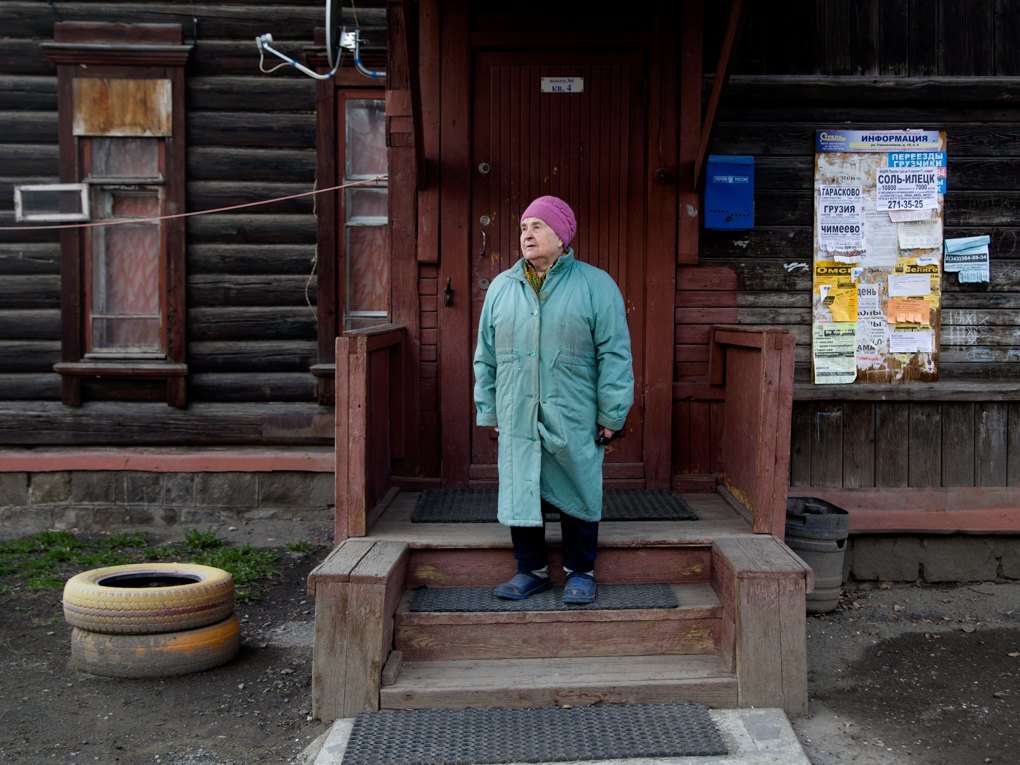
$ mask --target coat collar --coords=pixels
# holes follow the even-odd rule
[[[555,274],[562,274],[574,264],[573,249],[568,247],[564,252],[554,263],[550,268],[547,276]],[[525,258],[521,257],[510,269],[508,274],[519,281],[527,281],[524,269]]]

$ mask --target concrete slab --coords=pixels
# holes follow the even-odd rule
[[[727,755],[707,757],[637,758],[593,761],[589,760],[552,763],[541,763],[537,765],[811,765],[799,743],[787,717],[781,709],[727,709],[709,711],[730,751]],[[311,764],[316,765],[341,765],[353,724],[353,719],[341,719],[334,723]],[[479,762],[475,765],[493,765]],[[517,762],[506,765],[522,765]]]

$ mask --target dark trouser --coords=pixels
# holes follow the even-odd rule
[[[593,571],[597,552],[599,521],[583,521],[567,514],[543,500],[542,505],[543,512],[559,512],[563,546],[563,566],[571,571],[588,572]],[[529,572],[541,569],[548,564],[545,540],[545,526],[539,527],[511,527],[511,535],[518,572]]]

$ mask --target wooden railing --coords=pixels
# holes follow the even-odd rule
[[[794,358],[794,337],[783,329],[760,329],[736,326],[717,326],[712,328],[709,361],[709,375],[712,386],[724,386],[724,409],[720,447],[722,484],[751,514],[753,530],[757,533],[768,533],[782,540],[784,536],[789,470]]]
[[[336,407],[335,448],[336,454],[335,545],[351,537],[361,537],[367,535],[372,511],[386,502],[394,490],[391,485],[391,462],[404,456],[404,350],[405,332],[403,326],[389,324],[346,332],[336,340],[336,368],[335,375]]]

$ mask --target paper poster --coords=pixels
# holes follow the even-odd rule
[[[812,305],[812,356],[815,383],[848,383],[935,382],[938,378],[938,344],[942,294],[943,246],[948,264],[950,247],[944,240],[944,198],[947,176],[946,132],[929,130],[836,130],[816,131],[813,286]],[[967,241],[955,249],[960,279],[982,278],[984,261],[979,242]]]
[[[819,187],[819,192],[817,208],[818,241],[820,249],[833,253],[860,253],[864,248],[864,228],[862,191],[860,186],[838,185],[824,185]]]
[[[866,211],[865,217],[866,237],[866,252],[861,261],[861,265],[867,268],[882,268],[893,269],[899,257],[898,244],[898,229],[896,224],[890,220],[887,213],[872,209]]]
[[[889,345],[890,353],[898,354],[931,353],[934,349],[934,333],[932,329],[927,329],[897,326],[890,334]]]
[[[856,342],[856,365],[858,369],[874,369],[881,368],[888,350],[890,331],[890,327],[882,316],[881,318],[871,318],[859,319],[857,323]]]
[[[856,323],[841,323],[815,324],[813,328],[813,352],[814,383],[835,384],[852,383],[856,378]]]
[[[884,319],[885,315],[881,307],[879,284],[857,284],[858,294],[858,320],[863,319]]]
[[[899,223],[897,228],[898,232],[899,246],[900,250],[923,249],[937,249],[942,247],[942,224],[940,219],[931,219]]]
[[[821,313],[834,322],[854,322],[857,318],[858,289],[854,277],[855,268],[851,265],[828,261],[821,261],[815,264],[816,305]]]
[[[938,209],[938,177],[934,168],[903,169],[879,168],[876,172],[876,209],[883,211],[916,210],[923,209]]]
[[[907,323],[931,326],[931,305],[925,298],[909,297],[891,297],[888,302],[886,311],[888,322],[896,324]]]
[[[988,246],[990,241],[989,235],[950,239],[945,241],[945,271],[950,272],[957,272],[959,283],[988,283],[990,279],[990,270]]]
[[[925,273],[919,274],[891,274],[888,278],[888,293],[889,297],[923,296],[931,293],[931,280],[929,275]]]

